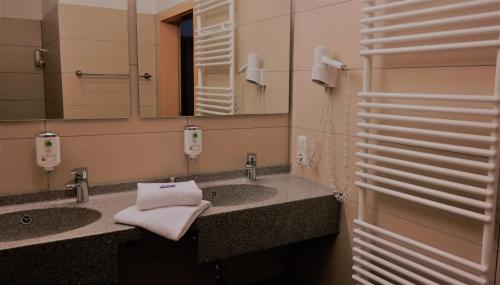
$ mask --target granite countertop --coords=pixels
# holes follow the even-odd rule
[[[0,207],[0,214],[32,209],[36,209],[58,207],[83,207],[97,210],[102,214],[101,218],[92,224],[73,230],[53,235],[30,239],[16,241],[0,242],[0,250],[4,250],[71,239],[79,238],[110,233],[116,233],[136,230],[135,227],[113,223],[113,216],[121,210],[135,204],[136,194],[136,190],[124,192],[105,194],[91,196],[89,203],[79,204],[75,202],[75,198],[13,205],[4,206]],[[259,202],[241,205],[229,206],[211,207],[199,216],[197,220],[216,215],[222,215],[233,212],[279,204],[315,198],[328,197],[332,197],[334,193],[331,189],[300,177],[289,174],[278,174],[272,175],[259,176],[257,181],[253,182],[249,182],[246,178],[240,178],[198,183],[201,188],[220,185],[235,184],[255,184],[273,187],[278,190],[278,194],[270,199]]]

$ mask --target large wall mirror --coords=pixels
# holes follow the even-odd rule
[[[140,81],[140,117],[147,118],[178,116],[200,116],[254,114],[269,114],[288,113],[289,109],[291,0],[262,1],[258,0],[137,0],[138,24],[139,74],[149,73],[152,77],[146,81]]]
[[[0,0],[0,120],[71,119],[129,118],[130,114],[129,69],[127,15],[127,0]]]

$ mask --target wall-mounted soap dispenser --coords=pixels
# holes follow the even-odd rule
[[[50,132],[44,132],[37,135],[36,139],[36,152],[37,164],[41,167],[46,171],[49,172],[53,171],[55,167],[61,163],[60,142],[60,138],[56,133]]]
[[[194,160],[201,154],[202,150],[202,131],[201,127],[192,125],[187,125],[184,130],[184,151],[186,155],[189,159]]]

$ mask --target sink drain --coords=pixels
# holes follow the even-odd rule
[[[210,195],[212,196],[210,197],[214,197],[218,194],[217,193],[216,191],[212,191]]]
[[[21,222],[23,225],[27,225],[31,224],[32,220],[31,216],[27,215],[23,215],[22,220],[21,218]]]

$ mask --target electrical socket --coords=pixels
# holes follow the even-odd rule
[[[295,160],[298,165],[306,167],[309,166],[309,159],[307,153],[308,138],[305,136],[298,136],[297,139],[297,145],[296,156]]]

